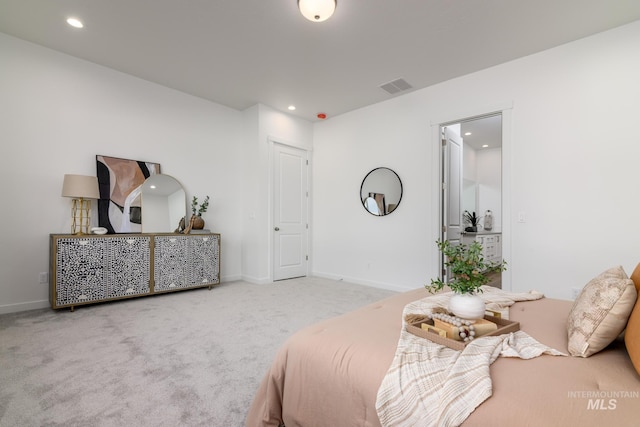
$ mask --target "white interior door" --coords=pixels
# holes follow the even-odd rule
[[[449,240],[453,246],[461,242],[461,232],[463,231],[462,212],[463,157],[463,141],[458,132],[449,127],[443,127],[442,136],[442,152],[443,156],[442,161],[442,183],[442,216],[443,220],[442,235],[442,240]],[[447,278],[447,272],[442,269],[443,279]],[[441,260],[442,266],[444,265],[444,260]]]
[[[307,275],[308,258],[307,254],[308,240],[308,221],[307,217],[308,203],[308,175],[307,171],[308,163],[308,156],[306,151],[275,143],[274,148],[274,170],[273,186],[274,190],[273,237],[273,280],[280,280]]]

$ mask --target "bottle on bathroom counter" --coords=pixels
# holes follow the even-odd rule
[[[491,210],[487,210],[484,217],[484,222],[483,227],[485,231],[490,231],[492,228],[493,223],[493,219]]]

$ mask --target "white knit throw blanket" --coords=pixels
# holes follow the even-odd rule
[[[408,304],[403,312],[403,327],[394,359],[378,390],[376,407],[381,425],[385,427],[444,426],[458,426],[483,402],[493,394],[489,368],[498,356],[528,359],[544,354],[566,355],[540,343],[522,331],[504,335],[483,337],[470,342],[463,351],[457,351],[407,332],[404,326],[404,320],[408,314],[426,314],[445,309],[452,292],[447,292],[431,296]],[[537,292],[523,293],[509,293],[492,287],[483,287],[484,293],[480,294],[487,304],[487,308],[498,311],[518,301],[541,299],[543,295]]]

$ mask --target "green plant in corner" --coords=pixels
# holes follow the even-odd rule
[[[209,196],[207,195],[204,201],[198,207],[198,197],[194,196],[191,203],[191,207],[192,213],[195,217],[195,215],[200,216],[207,211],[209,203]]]
[[[477,292],[482,292],[481,286],[485,285],[489,280],[487,273],[506,270],[506,261],[502,260],[500,263],[486,262],[482,255],[482,246],[479,242],[474,241],[469,245],[460,244],[452,245],[448,240],[442,241],[438,240],[436,243],[439,249],[445,257],[445,261],[444,265],[451,274],[451,278],[448,283],[443,282],[440,278],[431,280],[431,284],[424,286],[431,293],[437,292],[447,286],[454,292],[460,294],[474,294]]]

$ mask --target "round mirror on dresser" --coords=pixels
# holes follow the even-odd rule
[[[362,183],[360,193],[360,199],[362,204],[366,211],[375,216],[384,216],[393,212],[398,206],[402,198],[403,189],[401,180],[397,174],[392,170],[385,167],[379,167],[369,172],[365,177]]]
[[[158,174],[153,175],[146,179],[141,189],[142,198],[142,232],[147,233],[160,233],[173,232],[178,226],[182,218],[186,218],[187,206],[186,194],[179,181],[168,175]]]

